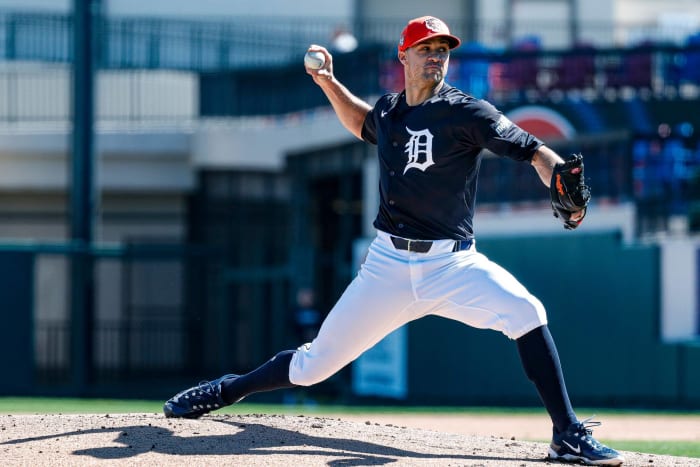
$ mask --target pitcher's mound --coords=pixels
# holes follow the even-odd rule
[[[217,466],[223,465],[304,467],[309,466],[499,466],[561,465],[546,459],[547,444],[494,437],[479,437],[397,426],[345,421],[341,419],[305,416],[245,415],[208,415],[199,420],[167,419],[160,414],[110,414],[52,415],[0,415],[0,457],[3,465],[62,466],[96,465]],[[663,467],[700,465],[700,460],[638,453],[625,453],[626,465]]]

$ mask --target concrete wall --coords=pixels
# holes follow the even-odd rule
[[[196,118],[199,110],[198,93],[198,77],[196,73],[167,70],[103,70],[96,73],[95,94],[95,115],[102,125],[119,125],[123,127],[134,122],[140,126],[157,125],[176,128]],[[66,64],[7,62],[0,61],[0,120],[3,124],[44,125],[68,121],[71,109],[70,66]],[[13,129],[0,127],[0,131],[6,132]]]
[[[696,371],[700,362],[700,347],[692,344],[682,345],[667,344],[662,341],[658,324],[660,296],[659,275],[659,249],[654,246],[625,246],[616,233],[584,235],[578,233],[567,236],[513,236],[509,238],[481,238],[479,250],[513,273],[530,291],[541,299],[547,310],[550,328],[558,347],[570,396],[575,406],[700,406],[700,380]],[[495,332],[472,329],[455,322],[438,318],[426,318],[409,324],[409,397],[413,402],[456,404],[540,404],[537,394],[521,368],[515,343]]]
[[[401,19],[405,21],[412,18],[428,15],[439,17],[449,24],[455,22],[464,17],[465,13],[465,1],[461,0],[445,0],[438,2],[429,3],[419,0],[406,0],[399,3],[391,1],[387,1],[357,0],[361,5],[360,9],[364,17],[370,19],[395,18]]]
[[[349,16],[352,12],[354,2],[350,0],[335,0],[331,2],[320,0],[306,0],[302,2],[292,2],[285,0],[270,0],[263,2],[220,0],[209,0],[198,2],[193,2],[185,0],[151,0],[147,1],[133,0],[101,0],[102,5],[107,14],[120,15],[163,16],[187,18],[200,17],[245,16],[321,16],[340,17]],[[0,0],[0,8],[65,12],[72,8],[73,0]]]
[[[661,333],[665,341],[671,343],[693,341],[697,339],[700,332],[700,275],[700,238],[686,237],[674,238],[665,238],[660,242],[661,254]]]
[[[649,39],[651,34],[652,39],[659,41],[682,43],[689,34],[697,33],[700,26],[700,3],[693,0],[677,0],[673,2],[661,2],[653,0],[620,0],[614,3],[614,20],[621,23],[634,24],[639,26],[623,31],[618,31],[617,36],[619,41],[625,43],[635,43]]]

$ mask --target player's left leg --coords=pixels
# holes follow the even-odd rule
[[[386,236],[381,236],[372,245],[366,260],[357,276],[347,288],[324,321],[315,340],[296,349],[282,351],[256,369],[244,375],[225,375],[213,381],[201,383],[177,394],[166,402],[163,409],[166,417],[197,418],[209,412],[234,403],[253,393],[297,386],[308,386],[324,380],[334,374],[395,329],[417,317],[412,311],[415,298],[410,282],[411,270],[406,258],[409,253],[396,250]]]
[[[291,359],[296,351],[286,350],[277,354],[269,360],[254,370],[244,375],[226,374],[214,380],[201,382],[197,385],[180,392],[165,402],[163,409],[165,416],[169,418],[198,418],[205,414],[232,404],[239,401],[252,392],[258,392],[295,386],[289,381],[288,374]]]

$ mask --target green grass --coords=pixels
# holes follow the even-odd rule
[[[0,399],[0,413],[9,414],[44,414],[67,413],[101,413],[162,412],[162,402],[139,400],[88,399],[60,398],[30,398],[9,397]]]
[[[219,413],[246,414],[254,413],[261,414],[300,414],[320,416],[334,414],[447,414],[530,414],[544,415],[543,409],[533,408],[463,407],[409,407],[387,406],[338,406],[334,405],[298,406],[246,403],[239,403],[219,411]],[[0,414],[104,413],[161,413],[163,401],[98,399],[52,398],[0,398]],[[700,443],[687,441],[632,441],[612,440],[600,440],[611,445],[620,450],[656,454],[700,458]],[[608,415],[631,415],[635,414],[673,416],[681,417],[688,416],[699,416],[698,412],[651,411],[635,410],[603,410],[582,408],[576,411],[581,414],[595,414],[601,417]]]
[[[408,406],[352,406],[325,404],[314,406],[247,403],[243,402],[220,410],[219,413],[303,414],[310,413],[322,415],[327,414],[360,414],[364,413],[393,414],[524,414],[545,415],[544,410],[540,408],[498,407]],[[0,397],[0,413],[6,414],[57,413],[112,413],[161,412],[163,401],[143,400],[59,398],[26,397]],[[700,416],[700,411],[690,412],[633,409],[602,409],[580,408],[576,411],[583,416],[588,414],[605,415],[658,415],[682,417],[687,416]]]
[[[601,440],[605,443],[613,444],[615,448],[619,450],[664,455],[700,458],[700,443],[689,441],[631,441],[625,440],[615,441]]]

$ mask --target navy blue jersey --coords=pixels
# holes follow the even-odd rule
[[[378,146],[380,170],[380,207],[374,226],[378,229],[404,238],[429,240],[446,239],[463,240],[473,238],[473,220],[478,173],[483,149],[487,149],[498,155],[529,162],[542,142],[510,121],[490,103],[473,97],[445,83],[437,95],[416,106],[406,104],[405,92],[388,94],[381,97],[365,118],[362,133],[363,140]]]

